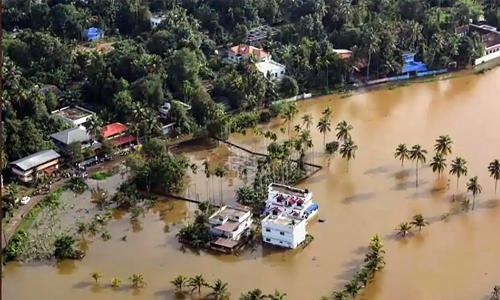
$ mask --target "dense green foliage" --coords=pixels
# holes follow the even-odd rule
[[[454,61],[463,66],[480,53],[480,41],[477,35],[458,36],[454,33],[457,26],[484,18],[493,26],[499,26],[500,14],[497,1],[487,0],[457,0],[435,1],[409,0],[359,1],[319,0],[259,0],[245,1],[153,0],[51,1],[9,0],[4,2],[3,26],[6,31],[3,47],[5,51],[4,75],[4,102],[6,157],[10,161],[52,146],[47,135],[65,128],[65,124],[48,113],[64,105],[79,103],[95,108],[104,122],[117,121],[129,123],[138,136],[159,134],[158,125],[153,113],[164,100],[178,100],[192,105],[191,111],[187,112],[174,105],[174,119],[180,134],[206,127],[205,133],[225,137],[230,123],[223,110],[215,103],[223,103],[227,109],[250,110],[269,104],[280,97],[288,97],[303,91],[339,87],[350,81],[359,64],[367,66],[359,76],[373,77],[396,73],[400,70],[402,52],[411,51],[432,67],[443,67]],[[227,44],[245,42],[249,29],[264,24],[271,25],[277,33],[260,43],[275,60],[287,66],[287,75],[280,84],[267,80],[252,64],[244,63],[235,65],[224,62],[220,56]],[[82,43],[82,31],[91,26],[102,28],[109,43],[106,51],[96,52],[95,43]],[[336,48],[350,49],[354,51],[349,61],[344,61],[334,52]],[[164,20],[154,29],[150,22],[151,14],[163,14]],[[80,159],[80,153],[72,153],[71,160]],[[212,88],[206,89],[207,81]],[[57,86],[48,89],[46,85]]]

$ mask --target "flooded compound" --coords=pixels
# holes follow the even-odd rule
[[[134,223],[125,212],[115,214],[108,226],[112,238],[105,242],[99,239],[89,240],[87,254],[82,261],[64,261],[60,263],[25,264],[9,263],[3,268],[3,299],[77,300],[138,299],[177,299],[170,281],[177,275],[192,276],[202,273],[209,282],[218,278],[228,283],[232,299],[237,299],[241,293],[258,287],[268,294],[276,289],[286,293],[290,300],[318,299],[343,286],[359,267],[371,235],[379,234],[384,242],[386,266],[358,297],[362,299],[398,300],[405,299],[482,299],[488,295],[495,284],[500,284],[500,205],[494,191],[494,180],[489,177],[487,167],[490,161],[500,157],[500,68],[481,75],[468,75],[448,80],[418,83],[392,89],[383,89],[342,97],[335,94],[297,103],[300,112],[295,118],[295,123],[301,123],[303,114],[312,114],[314,124],[311,129],[315,148],[307,153],[307,161],[323,165],[323,169],[299,185],[312,191],[320,209],[319,217],[325,222],[312,222],[307,230],[314,236],[314,241],[304,249],[292,251],[279,251],[257,246],[239,256],[216,255],[184,249],[175,236],[183,223],[194,215],[196,204],[174,200],[159,202]],[[427,164],[419,170],[419,187],[415,186],[415,165],[408,161],[403,168],[394,157],[394,150],[399,143],[420,144],[429,151],[427,161],[432,158],[434,141],[440,134],[449,134],[453,141],[453,153],[447,157],[448,168],[442,176],[435,175]],[[333,108],[332,132],[327,134],[327,141],[335,139],[334,127],[337,122],[345,120],[353,125],[352,138],[359,147],[354,160],[348,163],[336,154],[328,168],[324,152],[323,137],[315,127],[326,106]],[[198,165],[206,159],[230,164],[251,165],[246,157],[232,157],[225,146],[211,150],[191,149],[187,155]],[[484,191],[478,196],[475,210],[464,211],[459,201],[452,201],[454,193],[466,193],[465,183],[471,176],[478,176]],[[395,228],[402,222],[409,222],[413,216],[420,213],[431,223],[420,231],[416,230],[406,239],[395,239]],[[230,140],[253,151],[264,152],[265,142],[248,129],[246,135],[233,135]],[[461,178],[458,192],[454,176],[448,175],[449,165],[457,155],[467,159],[468,175]],[[191,194],[207,193],[207,179],[200,169],[190,182]],[[147,284],[144,289],[130,289],[127,278],[133,273],[142,273]],[[277,118],[264,127],[275,131],[281,139],[287,136],[279,131],[285,121]],[[117,291],[108,285],[112,277],[119,277],[124,283]],[[104,273],[100,285],[95,285],[89,274],[95,271]],[[234,199],[234,188],[223,188],[223,201]],[[220,200],[219,178],[214,178],[213,191],[215,200]],[[91,207],[89,192],[75,199]],[[241,178],[228,176],[235,187],[243,183]]]

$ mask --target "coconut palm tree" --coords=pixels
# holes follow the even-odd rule
[[[204,276],[200,274],[193,277],[189,278],[187,285],[192,288],[192,292],[195,290],[197,290],[199,295],[201,293],[201,289],[204,285],[205,287],[207,283],[203,277]]]
[[[434,172],[438,172],[439,176],[441,175],[441,174],[447,166],[446,161],[446,159],[441,153],[437,154],[433,157],[431,162],[430,163],[431,168],[432,166],[432,171]]]
[[[111,279],[111,286],[112,288],[116,288],[120,287],[121,283],[121,280],[118,278],[115,277]]]
[[[346,300],[348,299],[348,295],[346,291],[345,290],[341,290],[339,291],[335,291],[333,294],[333,300]]]
[[[458,192],[459,184],[459,180],[461,176],[466,176],[467,174],[467,164],[466,160],[460,157],[456,157],[451,163],[450,169],[449,173],[456,176],[457,178],[457,182],[456,187]]]
[[[493,160],[495,161],[490,162],[489,166],[488,164],[488,170],[491,178],[492,177],[493,177],[495,181],[495,194],[496,196],[497,188],[497,183],[500,178],[500,163],[498,159]]]
[[[287,295],[286,293],[282,293],[277,290],[275,290],[273,294],[270,294],[266,295],[266,298],[270,300],[283,300],[286,296]]]
[[[482,190],[482,186],[478,183],[478,178],[479,177],[475,176],[471,178],[470,178],[467,184],[467,191],[472,193],[473,197],[472,210],[474,210],[475,206],[475,200],[477,195],[481,194]]]
[[[414,226],[419,228],[419,231],[421,231],[421,228],[424,227],[429,224],[424,218],[422,215],[423,214],[418,214],[414,216],[412,222],[411,220],[410,225]]]
[[[210,286],[212,288],[212,292],[208,295],[212,296],[215,300],[222,300],[229,299],[229,295],[227,285],[228,287],[228,284],[223,282],[219,279],[217,279],[214,283],[214,285]]]
[[[209,200],[210,196],[209,184],[209,180],[211,176],[211,172],[208,161],[205,160],[202,164],[204,168],[204,173],[206,177],[206,182],[207,196],[207,200]]]
[[[222,167],[219,166],[215,169],[214,174],[214,175],[220,179],[220,200],[222,204],[223,198],[222,200],[223,195],[222,190],[222,184],[223,178],[226,174],[226,170]]]
[[[356,279],[352,279],[351,281],[344,286],[344,288],[347,294],[348,294],[353,298],[355,298],[359,291],[361,287],[360,287],[359,283]]]
[[[129,278],[130,282],[131,281],[133,289],[134,288],[139,288],[143,287],[146,283],[145,283],[143,275],[138,273],[133,273]]]
[[[397,231],[396,235],[400,237],[405,237],[409,234],[412,227],[408,222],[403,222],[402,224],[401,222],[395,230]]]
[[[404,160],[409,158],[410,153],[406,145],[407,144],[399,144],[396,148],[394,155],[395,158],[400,160],[401,162],[401,167],[405,166],[404,165]]]
[[[410,151],[410,159],[416,162],[416,185],[418,188],[418,172],[419,162],[422,164],[426,162],[426,158],[427,150],[423,149],[420,145],[416,144],[418,145],[414,145]]]
[[[500,285],[495,285],[491,294],[490,300],[500,300]]]
[[[91,136],[93,140],[98,140],[100,136],[100,133],[103,122],[98,116],[94,115],[89,119],[87,126],[86,124],[87,133]]]
[[[326,118],[329,122],[330,121],[333,113],[333,109],[332,111],[331,107],[328,107],[324,109],[322,113],[322,117]]]
[[[97,285],[99,279],[103,277],[103,273],[99,272],[94,272],[90,273],[90,275],[94,280]]]
[[[435,152],[436,150],[436,154],[441,154],[442,156],[446,156],[452,153],[452,146],[453,142],[449,136],[447,135],[440,135],[436,140],[434,147]]]
[[[298,112],[298,110],[295,104],[296,103],[288,103],[288,104],[283,111],[282,116],[283,120],[284,119],[288,126],[288,137],[290,134],[290,127],[293,119]]]
[[[187,284],[188,280],[187,278],[181,275],[179,275],[173,279],[170,283],[174,286],[177,292],[181,292],[183,291],[183,287]]]
[[[244,293],[240,295],[239,300],[262,300],[267,298],[267,296],[259,289],[255,289],[248,292]]]
[[[358,148],[358,146],[350,139],[345,141],[344,142],[340,147],[339,152],[343,158],[347,159],[348,165],[350,160],[355,158],[355,154]]]
[[[302,116],[303,126],[305,126],[306,129],[309,130],[313,123],[313,118],[311,114],[306,114]]]
[[[327,118],[323,117],[321,117],[317,125],[318,130],[323,134],[323,145],[327,144],[326,143],[326,134],[331,131],[331,123]]]
[[[345,141],[349,139],[351,139],[350,130],[354,129],[353,128],[353,126],[348,123],[344,120],[340,122],[336,125],[336,128],[337,132],[336,136],[339,141]]]

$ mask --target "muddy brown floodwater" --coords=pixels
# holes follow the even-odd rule
[[[352,135],[359,148],[355,160],[347,167],[346,162],[337,157],[332,160],[332,164],[300,185],[313,191],[320,208],[320,216],[327,222],[310,224],[309,230],[316,238],[307,248],[299,251],[273,251],[259,247],[238,257],[197,254],[183,250],[174,237],[184,219],[195,211],[193,205],[180,202],[162,203],[133,226],[127,216],[119,216],[109,224],[112,240],[105,242],[97,240],[90,244],[87,255],[82,261],[35,265],[7,264],[2,282],[4,299],[84,300],[125,299],[175,299],[169,280],[179,274],[191,276],[202,272],[210,281],[219,278],[229,283],[232,299],[237,299],[241,292],[258,287],[267,292],[277,289],[288,294],[287,300],[317,299],[344,284],[359,265],[371,236],[377,233],[382,236],[386,252],[386,267],[366,289],[360,299],[481,299],[488,295],[494,285],[500,283],[500,205],[494,194],[494,182],[488,175],[486,167],[491,160],[500,157],[500,68],[481,75],[470,75],[450,80],[416,84],[390,90],[381,90],[358,94],[348,98],[328,96],[299,103],[300,116],[311,112],[316,123],[322,110],[328,105],[334,109],[334,123],[344,119],[354,125]],[[414,167],[408,163],[403,170],[392,154],[397,143],[420,144],[430,151],[436,136],[448,133],[454,141],[453,156],[460,155],[468,161],[469,176],[478,176],[484,190],[474,211],[460,212],[458,203],[450,201],[455,189],[455,178],[446,175],[439,178],[427,167],[421,168],[419,188],[415,187]],[[432,224],[404,240],[394,239],[394,227],[421,212]],[[145,289],[134,291],[125,286],[119,291],[112,291],[107,284],[111,277],[118,277],[125,281],[134,272],[143,274],[147,283]],[[233,141],[257,150],[265,145],[249,132],[244,136],[232,136]],[[322,136],[314,129],[315,150],[307,158],[326,165],[322,152]],[[103,287],[93,286],[89,274],[93,271],[104,272]],[[281,120],[275,120],[268,127],[279,130]],[[461,178],[460,189],[464,192],[466,178]],[[120,240],[123,235],[129,236],[126,242]]]

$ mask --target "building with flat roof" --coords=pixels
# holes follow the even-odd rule
[[[265,213],[269,213],[272,211],[278,211],[285,214],[300,218],[309,219],[315,215],[318,211],[318,205],[312,201],[313,194],[307,189],[301,189],[281,184],[273,183],[268,186],[268,198],[265,204]]]
[[[210,233],[214,238],[211,243],[211,247],[215,249],[230,252],[238,245],[242,237],[249,233],[249,231],[253,222],[252,217],[252,213],[249,208],[242,206],[224,206],[220,208],[213,214],[209,217]]]
[[[95,113],[89,110],[79,106],[68,106],[54,111],[50,114],[56,115],[69,124],[73,127],[84,126]]]
[[[9,165],[13,174],[22,182],[30,182],[34,180],[40,176],[44,174],[50,175],[54,171],[58,169],[60,156],[55,150],[49,149],[51,150],[43,150],[12,162]]]
[[[256,63],[255,65],[258,71],[260,71],[266,78],[274,80],[281,80],[285,75],[286,67],[283,65],[278,63],[273,60],[270,59],[268,60]]]
[[[272,212],[261,221],[262,229],[262,238],[263,242],[277,246],[287,248],[297,248],[306,238],[307,233],[306,230],[306,220],[301,218],[295,217],[277,212]]]
[[[86,149],[92,147],[93,151],[99,149],[102,145],[98,142],[93,140],[87,132],[83,127],[75,127],[77,128],[72,128],[61,131],[50,135],[51,139],[58,148],[62,150],[66,150],[69,145],[73,143],[79,143],[82,149]]]

